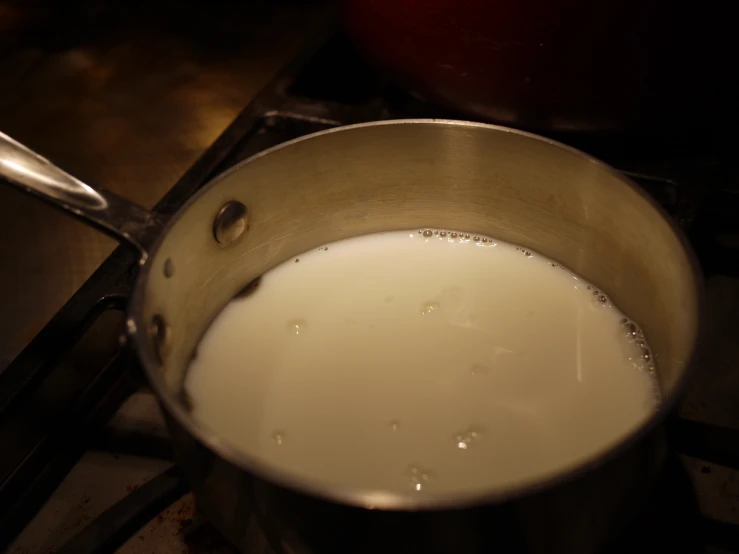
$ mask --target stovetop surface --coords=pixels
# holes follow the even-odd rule
[[[172,462],[166,431],[154,399],[118,339],[126,295],[130,292],[134,263],[133,254],[119,247],[45,329],[0,376],[0,443],[13,445],[0,453],[0,518],[7,523],[0,532],[0,547],[12,543],[10,552],[53,551],[74,552],[227,552],[231,550],[199,515]],[[695,379],[669,432],[674,451],[655,500],[633,533],[647,533],[636,551],[713,552],[739,551],[739,371],[739,348],[733,341],[739,335],[738,218],[739,182],[726,160],[731,149],[717,137],[666,140],[653,138],[557,136],[561,139],[601,158],[633,177],[669,211],[690,235],[707,277],[707,339]],[[340,34],[330,34],[327,40],[320,39],[279,75],[247,108],[157,205],[158,212],[172,214],[195,190],[224,169],[264,149],[296,137],[345,124],[400,117],[448,117],[452,116],[375,78]],[[613,551],[634,550],[632,533],[613,546]],[[59,389],[71,370],[75,376],[73,396]],[[46,421],[39,423],[34,411],[43,405]],[[77,438],[69,438],[69,428],[79,429]],[[269,552],[261,543],[254,552]]]

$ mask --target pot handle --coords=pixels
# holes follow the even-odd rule
[[[161,217],[109,191],[93,188],[65,172],[43,157],[37,154],[0,131],[0,178],[22,190],[39,198],[110,235],[121,242],[129,243],[139,251],[141,265],[145,262],[148,256],[147,249],[157,235],[164,222]]]

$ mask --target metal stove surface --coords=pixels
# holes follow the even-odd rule
[[[0,547],[10,543],[10,552],[231,552],[200,515],[171,461],[166,432],[153,396],[146,390],[134,366],[116,342],[120,313],[130,287],[132,256],[118,248],[50,324],[0,376],[0,439],[23,435],[24,441],[13,457],[0,454],[0,517],[7,523],[0,532]],[[733,214],[739,214],[739,182],[727,173],[723,149],[707,140],[691,144],[642,143],[631,139],[560,137],[630,173],[666,207],[690,233],[707,275],[707,341],[696,379],[669,431],[674,453],[655,499],[633,529],[612,546],[614,551],[739,553],[739,400],[739,346],[733,343],[739,332],[739,280],[737,270],[739,236]],[[155,208],[170,214],[209,178],[238,161],[280,142],[338,125],[385,118],[445,115],[418,98],[405,95],[375,79],[338,35],[302,55],[267,87],[245,110]],[[50,392],[57,369],[75,361],[73,347],[66,357],[45,348],[49,341],[58,347],[62,336],[76,342],[110,343],[96,361],[86,357],[83,365],[96,370],[80,376],[85,385],[79,397],[56,406],[66,425],[26,434],[18,407],[56,398]],[[254,554],[273,552],[255,530]],[[72,423],[80,430],[80,439],[69,442],[63,432]],[[92,313],[94,323],[86,327]]]

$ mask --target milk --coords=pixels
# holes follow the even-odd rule
[[[499,489],[537,481],[583,462],[624,438],[657,409],[658,395],[650,353],[639,328],[614,307],[606,294],[558,264],[534,252],[474,234],[424,229],[362,236],[333,243],[292,259],[266,273],[251,294],[229,303],[203,337],[184,383],[197,420],[250,458],[296,478],[313,482],[414,495],[437,495]]]

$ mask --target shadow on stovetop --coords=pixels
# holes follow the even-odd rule
[[[677,455],[670,454],[650,502],[645,506],[643,511],[626,531],[604,550],[603,554],[622,554],[626,552],[634,554],[654,554],[662,552],[669,553],[699,554],[704,552],[706,546],[703,519],[699,509],[697,497],[688,473],[684,465]]]

